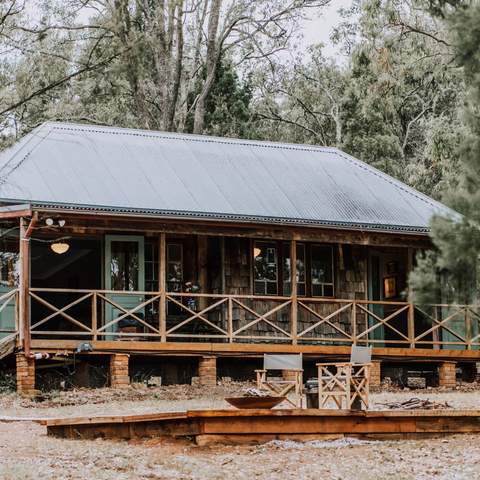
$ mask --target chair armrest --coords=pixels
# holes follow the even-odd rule
[[[265,373],[268,371],[263,369],[262,369],[258,369],[253,371],[256,373]]]

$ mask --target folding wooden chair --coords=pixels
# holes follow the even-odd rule
[[[264,369],[255,371],[257,378],[257,389],[265,391],[274,396],[279,396],[286,397],[286,401],[295,408],[302,408],[303,390],[303,378],[302,355],[274,355],[264,354]],[[269,376],[268,371],[282,371],[282,378]],[[289,393],[293,398],[288,398]]]
[[[333,364],[334,363],[321,363],[317,364],[318,370],[318,384],[319,408],[326,408],[332,400],[338,409],[361,409],[363,405],[365,409],[369,409],[369,382],[371,362],[371,347],[362,347],[352,346],[350,362]]]

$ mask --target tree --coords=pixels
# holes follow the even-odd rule
[[[308,51],[308,61],[303,57],[297,57],[294,62],[284,65],[274,65],[257,75],[257,83],[260,94],[257,104],[257,114],[263,127],[263,131],[272,139],[301,143],[311,143],[327,146],[336,146],[341,148],[343,140],[343,130],[342,111],[343,93],[346,87],[348,76],[346,71],[331,60],[326,59],[322,52],[322,45],[312,46]]]
[[[462,214],[462,218],[436,218],[432,224],[432,239],[436,249],[428,255],[428,259],[423,258],[420,264],[421,268],[417,269],[411,277],[410,282],[414,298],[423,302],[444,298],[462,303],[470,303],[477,300],[479,291],[478,272],[480,245],[480,169],[480,51],[480,5],[473,2],[457,2],[455,12],[445,14],[451,29],[452,42],[455,46],[456,62],[463,68],[467,90],[464,111],[464,119],[468,129],[463,139],[460,150],[461,172],[459,186],[451,192],[448,199],[451,206]],[[437,278],[436,284],[431,280]]]
[[[463,98],[463,78],[457,66],[452,63],[454,51],[446,39],[447,33],[445,25],[435,19],[426,11],[409,2],[392,0],[363,2],[356,33],[357,44],[351,48],[351,70],[343,108],[344,150],[429,194],[441,197],[442,191],[456,181],[452,173],[458,159],[451,153],[456,151],[463,126],[458,114]],[[352,38],[352,29],[349,23],[346,35]],[[448,138],[449,144],[441,140]]]
[[[254,116],[252,109],[252,86],[249,76],[244,82],[240,79],[231,60],[222,60],[216,70],[215,78],[205,106],[204,132],[215,136],[249,138],[256,135],[252,129],[252,120]],[[189,103],[193,104],[202,89],[203,77],[190,94]],[[184,130],[188,132],[193,132],[194,124],[194,115],[190,112]],[[205,68],[202,77],[206,75]]]

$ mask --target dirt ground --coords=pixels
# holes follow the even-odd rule
[[[480,478],[480,436],[462,435],[436,439],[389,441],[367,441],[347,439],[301,443],[286,441],[276,441],[257,446],[227,446],[199,447],[184,441],[149,440],[129,442],[99,440],[91,441],[66,440],[47,437],[45,427],[31,421],[5,421],[14,418],[41,418],[50,417],[171,411],[198,408],[226,408],[224,396],[242,391],[246,385],[234,383],[208,390],[187,386],[162,387],[151,389],[139,386],[120,391],[108,389],[56,392],[46,396],[39,402],[22,399],[13,394],[0,396],[0,476],[1,480],[22,479],[93,479],[97,480],[150,479],[299,479],[399,479],[465,479],[472,480]],[[372,407],[383,408],[376,403],[405,400],[414,397],[448,403],[455,408],[480,408],[480,390],[469,388],[452,391],[433,390],[380,392],[372,394]]]

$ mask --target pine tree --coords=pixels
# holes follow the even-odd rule
[[[468,133],[462,143],[460,154],[462,168],[459,188],[452,193],[447,201],[452,207],[462,214],[462,218],[435,218],[432,224],[432,239],[437,250],[420,260],[417,268],[410,277],[410,284],[415,300],[422,302],[430,302],[435,295],[439,301],[440,290],[443,301],[454,301],[462,303],[471,303],[478,297],[479,287],[477,271],[480,251],[480,69],[480,4],[473,2],[468,4],[461,2],[456,10],[448,18],[451,27],[452,39],[457,51],[457,61],[464,71],[467,93],[464,110],[464,118],[468,129]],[[439,290],[439,284],[432,281],[433,275],[443,279]]]

